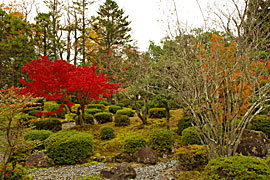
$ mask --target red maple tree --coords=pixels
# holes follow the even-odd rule
[[[103,98],[100,97],[107,97],[117,92],[118,84],[110,83],[107,76],[103,73],[99,74],[96,73],[96,66],[95,64],[91,67],[84,66],[86,67],[75,66],[70,64],[63,60],[50,61],[47,56],[43,56],[43,57],[36,59],[27,64],[22,68],[22,72],[27,74],[31,81],[20,80],[23,86],[26,86],[22,89],[22,93],[30,93],[36,97],[43,97],[49,100],[61,101],[63,104],[56,110],[52,112],[46,113],[47,114],[52,114],[63,110],[65,104],[70,111],[70,112],[75,113],[80,117],[80,124],[83,124],[85,119],[85,109],[86,105],[90,103],[93,99],[98,100]],[[74,104],[73,102],[80,104],[76,112],[72,112],[71,108]],[[35,113],[39,115],[45,114],[44,113]]]

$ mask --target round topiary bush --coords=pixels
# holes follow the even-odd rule
[[[37,121],[32,122],[32,127],[33,125],[35,129],[42,130],[50,130],[54,132],[59,131],[62,129],[62,124],[60,120],[56,118],[48,118],[46,119],[45,119]]]
[[[48,130],[30,130],[32,131],[28,131],[24,136],[24,139],[28,141],[38,140],[42,141],[46,140],[49,136],[53,134],[54,133]]]
[[[91,109],[95,108],[100,109],[103,111],[105,110],[105,105],[103,104],[88,104],[87,107],[87,109]]]
[[[258,115],[251,121],[249,128],[252,130],[261,131],[267,135],[267,137],[270,137],[270,119],[267,118],[267,115]]]
[[[187,128],[192,126],[192,124],[190,123],[194,122],[194,121],[193,117],[189,116],[186,116],[184,117],[178,121],[177,128],[178,126],[177,133],[179,135],[181,135],[183,130]]]
[[[94,108],[90,108],[92,109],[86,109],[86,113],[88,114],[92,114],[93,115],[97,113],[102,112],[102,110],[100,109]]]
[[[131,107],[132,103],[132,101],[128,99],[122,99],[118,102],[124,105],[122,106],[124,107]]]
[[[214,159],[210,160],[210,161],[205,168],[204,174],[205,172],[205,174],[203,179],[212,180],[228,179],[237,180],[265,180],[270,179],[270,170],[269,166],[267,166],[265,162],[252,157],[240,156],[231,156],[229,157],[221,157]]]
[[[180,148],[176,150],[176,155],[178,156],[177,158],[179,161],[180,168],[183,170],[193,170],[204,167],[208,162],[208,155],[206,151],[202,145],[191,145],[187,146],[181,147]]]
[[[137,150],[141,149],[142,147],[146,147],[146,141],[142,136],[138,135],[130,135],[132,136],[127,136],[124,140],[124,151],[129,154],[132,155],[133,155],[133,153]]]
[[[99,122],[97,123],[104,124],[102,123],[112,122],[113,118],[112,120],[113,114],[112,113],[104,112],[99,112],[101,113],[96,113],[94,116],[97,121]]]
[[[201,145],[201,142],[197,134],[194,129],[194,127],[189,127],[185,129],[182,132],[182,145],[184,145],[184,146],[196,144]],[[199,129],[196,127],[198,130],[199,133]]]
[[[118,115],[116,116],[115,117],[115,126],[119,126],[117,127],[122,126],[126,126],[130,125],[130,120],[129,116],[125,115]]]
[[[85,113],[85,122],[83,123],[88,124],[94,124],[94,116],[91,114]],[[79,125],[80,124],[79,120],[80,121],[79,117],[76,115],[75,117],[75,121],[76,125]]]
[[[149,146],[156,150],[160,151],[164,151],[167,152],[171,151],[172,147],[174,142],[172,132],[168,130],[161,129],[157,129],[151,132],[150,131],[149,140]]]
[[[92,153],[93,149],[93,136],[87,133],[78,132],[73,130],[74,131],[61,131],[52,135],[48,138],[45,141],[45,148],[47,151],[47,155],[51,158],[53,159],[55,164],[67,164],[65,165],[79,163]]]
[[[110,107],[109,105],[109,112],[115,114],[117,111],[123,109],[119,106],[115,105],[111,105]]]
[[[124,115],[126,115],[130,117],[133,117],[135,113],[134,112],[133,110],[129,108],[126,108],[122,110],[118,110],[116,113],[117,116]]]
[[[165,118],[166,116],[166,112],[165,108],[152,108],[150,109],[149,110],[149,118]]]
[[[113,128],[108,126],[105,126],[101,128],[100,131],[100,135],[101,139],[104,139],[109,140],[114,138],[115,137],[114,130]]]

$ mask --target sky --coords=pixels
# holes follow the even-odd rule
[[[149,41],[153,41],[157,44],[167,35],[172,33],[173,25],[176,25],[176,18],[175,7],[176,7],[178,18],[181,26],[184,27],[203,27],[203,17],[201,11],[203,11],[206,19],[207,15],[207,11],[213,6],[214,2],[221,2],[227,0],[160,0],[115,0],[121,8],[125,11],[125,15],[129,16],[130,25],[132,29],[131,35],[132,39],[136,40],[138,46],[141,51],[146,51],[149,45]],[[94,4],[89,6],[88,18],[95,14],[98,9],[99,5],[103,4],[106,0],[97,0],[98,2]],[[35,0],[39,3],[40,11],[46,11],[46,8],[42,2],[42,0]],[[14,0],[0,0],[1,1],[6,3]],[[200,4],[201,10],[200,10],[198,4]],[[32,1],[30,0],[24,0],[27,1]]]

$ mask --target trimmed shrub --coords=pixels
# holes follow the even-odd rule
[[[27,170],[21,165],[20,164],[16,164],[15,168],[13,169],[11,164],[9,163],[6,167],[5,180],[30,180],[33,178],[30,176],[28,176]],[[3,168],[0,163],[0,172],[3,172]]]
[[[118,102],[123,104],[123,107],[131,107],[132,103],[132,101],[128,99],[122,99]]]
[[[127,136],[124,140],[124,151],[129,154],[132,155],[133,155],[133,153],[137,150],[141,149],[142,147],[146,147],[146,141],[142,136],[138,135],[130,135],[132,136]]]
[[[151,108],[153,109],[149,109],[149,118],[165,118],[166,116],[166,112],[165,108]]]
[[[187,128],[192,126],[192,124],[190,123],[194,122],[194,121],[193,117],[189,116],[186,116],[184,117],[178,121],[178,123],[177,128],[178,126],[177,133],[178,135],[182,135],[182,131]]]
[[[231,156],[229,157],[221,157],[214,159],[213,159],[209,162],[205,168],[205,174],[203,179],[212,180],[228,179],[239,180],[265,180],[270,179],[270,170],[269,166],[267,166],[265,162],[252,157],[240,156]]]
[[[267,137],[270,137],[270,119],[267,119],[267,115],[258,115],[251,121],[249,128],[252,130],[261,131],[267,135]]]
[[[178,157],[180,168],[184,170],[192,170],[204,167],[208,162],[208,156],[206,151],[202,145],[191,145],[187,146],[181,147],[175,151]]]
[[[115,137],[114,130],[113,128],[108,126],[105,126],[101,128],[100,131],[100,135],[101,139],[104,139],[109,140],[114,138]]]
[[[112,118],[113,114],[112,113],[104,112],[99,112],[101,113],[97,113],[94,115],[95,119],[99,122],[97,123],[104,124],[102,123],[112,122]]]
[[[157,129],[151,132],[150,131],[149,140],[149,146],[156,150],[160,151],[164,151],[167,152],[171,151],[172,147],[174,142],[172,132],[168,130],[161,129]]]
[[[88,104],[87,107],[87,109],[94,109],[92,108],[101,109],[103,112],[105,109],[105,105],[103,104]]]
[[[92,114],[93,115],[97,113],[102,112],[102,110],[100,109],[94,108],[90,108],[92,109],[86,109],[86,113],[88,114]]]
[[[88,124],[94,124],[94,116],[91,114],[85,113],[85,123]],[[76,115],[75,117],[75,121],[76,125],[80,124],[79,121],[79,116]]]
[[[122,110],[118,110],[116,113],[117,116],[124,115],[126,115],[130,117],[133,117],[135,113],[132,109],[128,108],[126,108]]]
[[[270,167],[270,156],[268,156],[266,160],[265,159],[266,164]]]
[[[42,141],[46,140],[49,136],[53,134],[54,133],[48,130],[32,130],[28,132],[24,135],[24,139],[29,141],[38,140]]]
[[[44,102],[44,112],[51,112],[59,108],[60,107],[60,103],[59,105],[56,101],[46,101],[48,102]],[[47,117],[54,117],[61,118],[65,118],[65,113],[66,115],[67,111],[65,107],[62,112],[53,114]]]
[[[124,104],[122,103],[117,103],[116,106],[120,106],[122,109],[124,106]]]
[[[62,124],[60,120],[56,118],[48,118],[46,119],[45,119],[37,121],[32,122],[32,126],[35,126],[35,129],[42,130],[50,130],[54,132],[59,131],[62,129]]]
[[[126,126],[130,125],[130,120],[129,116],[125,115],[118,115],[116,116],[115,117],[115,126],[119,126],[117,127],[122,126]]]
[[[74,131],[61,131],[59,132],[54,134],[45,140],[45,147],[47,151],[47,155],[51,158],[53,159],[56,164],[67,164],[65,165],[79,163],[92,153],[93,149],[93,136],[87,133],[85,133]]]
[[[115,114],[117,111],[123,109],[119,106],[115,105],[110,105],[109,108],[109,112]]]
[[[185,129],[182,132],[182,143],[184,146],[196,144],[201,145],[201,142],[197,134],[194,129],[194,127],[189,127]],[[199,133],[199,128],[198,131]],[[196,128],[198,128],[197,126]]]

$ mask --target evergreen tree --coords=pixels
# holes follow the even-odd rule
[[[9,85],[13,85],[20,86],[19,79],[22,78],[21,68],[25,63],[30,62],[35,55],[33,46],[34,42],[32,38],[32,32],[29,23],[14,15],[9,14],[0,8],[0,88],[6,85],[11,86]]]

